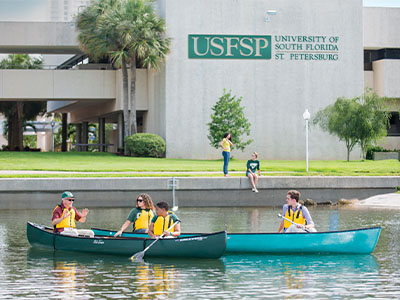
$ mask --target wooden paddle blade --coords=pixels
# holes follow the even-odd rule
[[[144,258],[143,260],[145,253],[146,252],[142,251],[140,252],[139,252],[135,254],[130,258],[132,262],[144,262]]]

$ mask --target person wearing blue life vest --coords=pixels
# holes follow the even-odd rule
[[[156,214],[153,218],[149,227],[148,233],[150,237],[155,238],[163,235],[163,237],[177,237],[181,234],[181,230],[179,220],[177,216],[173,212],[169,211],[169,205],[165,202],[160,202],[156,204]]]
[[[293,190],[288,190],[286,198],[286,203],[283,207],[282,216],[286,218],[285,220],[283,217],[279,227],[278,232],[283,232],[287,233],[294,232],[315,232],[314,223],[308,210],[306,207],[298,203],[300,196],[300,192]],[[292,222],[287,221],[291,220]]]

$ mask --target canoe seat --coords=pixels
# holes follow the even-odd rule
[[[73,236],[78,237],[76,236],[85,237],[94,237],[95,235],[93,231],[89,229],[79,229],[79,230],[72,228],[64,228],[64,232],[63,230],[60,234],[62,235]]]

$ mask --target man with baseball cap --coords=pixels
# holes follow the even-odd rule
[[[76,228],[75,220],[83,223],[86,221],[86,217],[89,211],[86,207],[80,214],[77,209],[73,207],[73,203],[75,199],[74,195],[70,191],[66,191],[61,196],[62,200],[61,204],[58,204],[56,208],[53,210],[52,223],[54,227],[54,232],[62,232],[66,228]]]

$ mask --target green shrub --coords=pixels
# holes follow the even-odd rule
[[[396,189],[399,193],[400,191],[400,186],[397,186]]]
[[[131,136],[125,138],[125,142],[132,156],[141,157],[163,157],[165,152],[166,147],[166,143],[161,137],[155,134],[145,133],[138,133]]]
[[[400,150],[399,149],[395,149],[391,150],[392,149],[386,149],[380,146],[372,146],[367,149],[366,159],[368,160],[372,160],[373,158],[373,153],[376,152],[400,152]]]

